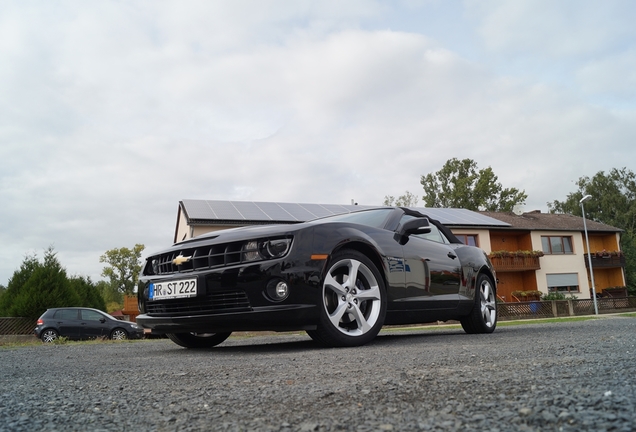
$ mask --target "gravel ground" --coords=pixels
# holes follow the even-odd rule
[[[232,338],[214,349],[199,351],[182,349],[166,339],[149,341],[0,348],[0,431],[70,430],[123,431],[190,431],[201,430],[316,431],[352,430],[357,431],[562,431],[636,431],[636,318],[614,316],[586,321],[499,327],[493,335],[466,335],[460,329],[446,328],[382,333],[373,343],[360,348],[338,349],[318,348],[306,335],[282,335]]]

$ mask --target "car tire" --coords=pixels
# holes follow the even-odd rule
[[[178,345],[187,348],[199,349],[204,348],[210,348],[220,344],[226,340],[231,334],[231,332],[225,332],[221,333],[207,333],[203,334],[193,333],[168,333],[166,336],[172,341]]]
[[[477,280],[475,294],[475,302],[470,314],[460,320],[462,327],[466,333],[472,334],[485,333],[491,333],[495,330],[497,322],[497,314],[495,286],[491,278],[485,274],[479,274]]]
[[[328,265],[328,269],[323,277],[319,323],[316,330],[307,331],[311,338],[323,345],[333,347],[350,347],[364,345],[375,338],[383,325],[386,313],[387,302],[384,281],[379,271],[370,259],[360,252],[353,250],[343,250],[334,254]]]
[[[112,331],[109,337],[112,340],[124,340],[128,339],[128,334],[125,330],[118,328]]]
[[[59,336],[59,334],[56,330],[52,329],[46,329],[41,333],[40,337],[43,342],[47,343],[51,343],[55,341]]]

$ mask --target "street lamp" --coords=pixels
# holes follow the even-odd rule
[[[590,245],[589,241],[585,215],[584,206],[584,202],[592,198],[592,196],[588,194],[583,197],[580,201],[581,206],[584,225],[584,229],[587,247],[588,255],[588,265],[590,273],[591,279],[592,289],[592,293],[595,315],[598,315],[598,309],[596,295],[594,278],[594,274],[592,265]]]

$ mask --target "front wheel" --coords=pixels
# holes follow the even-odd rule
[[[167,337],[178,345],[187,348],[192,348],[196,349],[205,348],[210,348],[220,344],[226,340],[231,334],[231,332],[225,332],[223,333],[168,333]]]
[[[460,320],[462,327],[466,333],[472,334],[483,333],[491,333],[495,330],[497,322],[496,296],[495,291],[495,286],[490,277],[484,274],[480,274],[477,279],[475,298],[475,302],[472,310],[470,314]]]
[[[320,343],[327,346],[348,347],[364,345],[376,337],[383,325],[386,313],[386,292],[382,276],[371,260],[362,253],[352,250],[343,250],[333,255],[331,262],[323,280],[322,288],[320,320],[317,329],[308,332],[311,338]]]
[[[111,332],[110,337],[111,340],[125,340],[129,337],[126,331],[122,329],[116,329]]]

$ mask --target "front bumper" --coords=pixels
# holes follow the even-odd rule
[[[303,330],[315,330],[318,313],[317,305],[291,305],[255,308],[247,312],[234,312],[213,314],[165,317],[142,314],[137,316],[137,324],[152,330],[152,334],[193,332],[198,333],[211,333],[241,331],[280,331]]]
[[[321,293],[319,281],[322,262],[300,261],[308,264],[298,265],[299,260],[289,258],[269,261],[261,263],[197,272],[180,273],[158,276],[141,276],[138,291],[141,314],[137,316],[136,323],[147,329],[151,329],[153,334],[190,332],[203,333],[242,331],[282,331],[315,329],[318,322]],[[172,281],[196,276],[198,289],[197,297],[157,300],[148,300],[149,288],[150,283]],[[275,281],[284,281],[289,288],[289,296],[283,300],[275,300],[269,293],[268,289]]]

